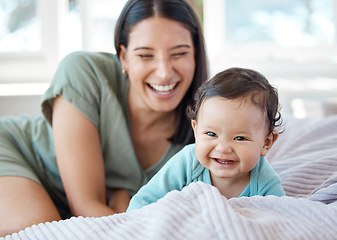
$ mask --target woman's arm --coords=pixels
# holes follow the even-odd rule
[[[116,212],[108,207],[106,201],[106,194],[104,164],[101,149],[99,132],[92,122],[85,117],[70,103],[60,96],[54,99],[52,122],[53,126],[55,147],[58,167],[68,200],[71,211],[74,216],[88,216],[95,217],[114,214]]]
[[[117,213],[121,213],[126,211],[128,207],[131,197],[129,193],[126,190],[122,189],[108,189],[107,192],[108,206],[112,209]]]

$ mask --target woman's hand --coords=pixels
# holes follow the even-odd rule
[[[121,213],[126,211],[127,209],[131,198],[129,194],[126,190],[122,189],[108,189],[107,192],[108,202],[108,206],[112,209],[117,213]]]
[[[92,122],[88,119],[70,103],[59,95],[54,101],[52,123],[54,135],[55,148],[58,166],[71,211],[74,216],[85,216],[96,217],[110,215],[116,212],[107,206],[106,199],[105,174],[103,158],[101,149],[99,132]]]

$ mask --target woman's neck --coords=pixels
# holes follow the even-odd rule
[[[173,136],[176,128],[176,111],[168,112],[157,112],[147,109],[139,107],[140,106],[136,104],[134,105],[130,104],[129,107],[130,122],[131,136],[135,152],[138,160],[143,169],[146,169],[154,165],[162,158],[168,147],[170,143],[168,139]]]
[[[157,128],[172,129],[170,128],[175,129],[176,124],[175,124],[177,113],[176,115],[176,111],[168,112],[158,112],[146,110],[138,108],[135,108],[129,107],[129,111],[130,121],[132,128],[146,130]]]
[[[175,110],[168,112],[161,112],[155,111],[146,106],[140,101],[129,96],[128,101],[128,105],[130,121],[131,125],[133,128],[146,130],[150,129],[159,128],[163,128],[167,129],[167,128],[176,130],[175,129],[176,124],[175,124],[177,113],[177,111]],[[172,135],[175,132],[173,131]]]

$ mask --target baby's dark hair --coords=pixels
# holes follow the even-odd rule
[[[188,119],[196,119],[197,115],[202,103],[207,99],[218,96],[228,99],[236,99],[240,98],[251,97],[251,101],[264,112],[266,112],[269,128],[269,134],[277,127],[281,125],[281,119],[280,108],[277,89],[273,87],[263,75],[256,71],[250,69],[240,68],[231,68],[217,74],[212,78],[200,87],[194,96],[194,104],[187,107],[186,112]]]

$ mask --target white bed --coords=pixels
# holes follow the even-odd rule
[[[191,239],[288,239],[337,239],[337,115],[324,118],[297,119],[289,118],[284,120],[285,129],[267,157],[280,176],[287,196],[283,197],[268,196],[264,197],[259,196],[227,199],[219,194],[218,189],[200,182],[191,184],[180,191],[172,191],[156,203],[147,206],[141,209],[125,213],[99,218],[87,218],[79,217],[57,222],[35,225],[1,239],[63,239]]]

